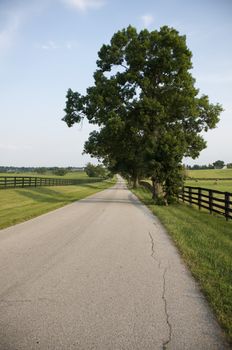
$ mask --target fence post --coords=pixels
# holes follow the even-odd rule
[[[24,186],[24,177],[22,177],[22,189]]]
[[[230,202],[229,204],[230,198],[230,194],[227,192],[225,192],[225,217],[228,222],[230,211],[229,212],[230,207]]]
[[[208,190],[209,194],[209,206],[210,214],[212,214],[213,204],[212,194],[212,190]]]
[[[198,207],[200,211],[201,209],[201,188],[198,188]]]
[[[14,188],[16,188],[16,177],[14,177]]]
[[[193,188],[189,187],[189,202],[191,206],[192,204],[192,189]]]
[[[183,203],[185,199],[184,196],[184,189],[185,187],[183,185],[182,190],[182,197]]]
[[[37,177],[35,177],[35,187],[37,187]]]
[[[5,189],[7,186],[7,177],[5,177]]]

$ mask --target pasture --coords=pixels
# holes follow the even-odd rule
[[[200,187],[215,190],[232,193],[232,180],[207,180],[201,179],[203,180],[186,180],[185,182],[185,186]]]
[[[191,178],[190,180],[188,177],[185,181],[185,186],[189,186],[206,188],[225,192],[228,192],[232,193],[232,169],[208,169],[206,170],[191,170],[187,171],[187,176]],[[231,179],[229,180],[224,180],[226,179]]]
[[[212,178],[216,179],[225,178],[230,178],[232,181],[232,169],[206,169],[204,170],[187,170],[186,172],[188,177],[195,178]]]
[[[75,171],[69,172],[67,173],[63,176],[54,175],[51,171],[46,171],[45,173],[41,174],[34,172],[0,172],[0,176],[19,176],[24,177],[28,176],[37,177],[49,177],[53,178],[76,179],[86,179],[87,174],[83,171]]]
[[[0,189],[0,229],[13,225],[32,218],[65,205],[81,199],[92,194],[107,188],[111,186],[115,183],[115,179],[111,180],[100,180],[97,178],[90,178],[83,172],[79,172],[74,174],[67,174],[66,178],[75,178],[80,180],[80,184],[76,185],[65,186],[37,187],[9,189]]]

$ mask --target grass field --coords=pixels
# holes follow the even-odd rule
[[[216,180],[218,181],[212,180],[207,180],[201,179],[203,180],[196,180],[198,181],[192,180],[186,180],[185,183],[186,186],[199,187],[216,190],[225,192],[229,192],[232,193],[232,180]]]
[[[187,171],[187,175],[194,179],[188,179],[185,181],[185,185],[188,186],[207,188],[215,190],[217,190],[225,192],[231,192],[232,194],[232,169],[210,169],[206,170],[193,170]],[[219,180],[226,178],[231,178],[231,180]],[[195,179],[193,178],[197,179],[199,180],[193,180]]]
[[[80,179],[80,185],[70,186],[34,187],[27,188],[7,189],[0,190],[0,229],[4,228],[29,219],[65,205],[112,186],[115,182],[115,180],[99,181],[99,179],[88,178],[85,173],[79,173],[76,178]]]
[[[211,216],[207,213],[202,212],[183,204],[174,204],[167,207],[154,205],[149,191],[139,187],[138,189],[133,191],[150,209],[160,220],[167,230],[181,253],[182,257],[189,267],[193,275],[199,282],[201,288],[213,309],[220,323],[224,329],[230,341],[232,342],[232,222],[226,222],[224,218]]]
[[[187,176],[194,178],[231,178],[232,180],[232,169],[208,169],[204,170],[188,170],[187,172]]]
[[[47,172],[44,174],[40,174],[33,172],[10,173],[12,172],[5,173],[1,173],[0,171],[0,176],[20,176],[25,177],[29,176],[36,177],[45,177],[58,178],[63,179],[61,178],[75,179],[79,179],[86,178],[86,173],[81,171],[72,171],[74,172],[69,172],[63,176],[58,176],[51,173],[53,172]]]

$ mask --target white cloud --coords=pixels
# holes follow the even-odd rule
[[[58,43],[52,40],[49,40],[48,42],[41,44],[35,44],[35,48],[45,50],[50,50],[65,49],[69,50],[73,49],[77,47],[77,42],[75,41],[67,41],[62,43]]]
[[[9,50],[15,43],[19,39],[21,30],[27,19],[30,18],[36,13],[43,10],[43,0],[39,3],[34,0],[22,2],[21,6],[17,5],[17,2],[13,2],[12,6],[8,6],[7,2],[3,6],[1,15],[6,19],[2,25],[0,22],[0,54],[3,54]]]
[[[20,15],[19,14],[9,15],[8,19],[7,23],[6,23],[4,28],[0,30],[0,52],[2,53],[4,52],[11,47],[17,34],[19,28],[22,21],[22,19]]]
[[[150,14],[146,14],[142,16],[141,17],[144,27],[149,27],[154,21],[154,19],[152,15]]]
[[[65,46],[66,49],[70,50],[76,48],[78,45],[76,41],[72,40],[73,41],[67,41],[64,46]]]
[[[46,50],[53,50],[58,49],[61,47],[58,44],[53,41],[49,40],[51,41],[48,41],[47,43],[40,45],[38,45],[38,49],[39,48]]]
[[[80,11],[84,12],[90,9],[96,9],[102,7],[105,3],[105,1],[103,0],[63,0],[66,4],[74,8],[75,8]]]

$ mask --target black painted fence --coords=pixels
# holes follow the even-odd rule
[[[75,185],[80,183],[80,179],[66,179],[54,178],[36,177],[24,176],[26,177],[16,176],[0,176],[0,189],[19,188],[31,187],[48,186],[58,186],[71,185]]]
[[[219,191],[205,188],[198,187],[184,186],[178,195],[179,199],[183,200],[183,202],[187,202],[191,205],[197,205],[200,211],[201,208],[207,209],[211,214],[216,213],[224,216],[227,220],[232,218],[232,193]]]
[[[197,206],[199,210],[203,208],[207,210],[211,213],[216,213],[224,216],[227,220],[232,218],[232,193],[219,191],[205,188],[197,187],[185,186],[179,191],[178,198],[184,202]],[[146,188],[153,193],[153,188],[151,184],[145,181],[140,181],[140,185]]]

